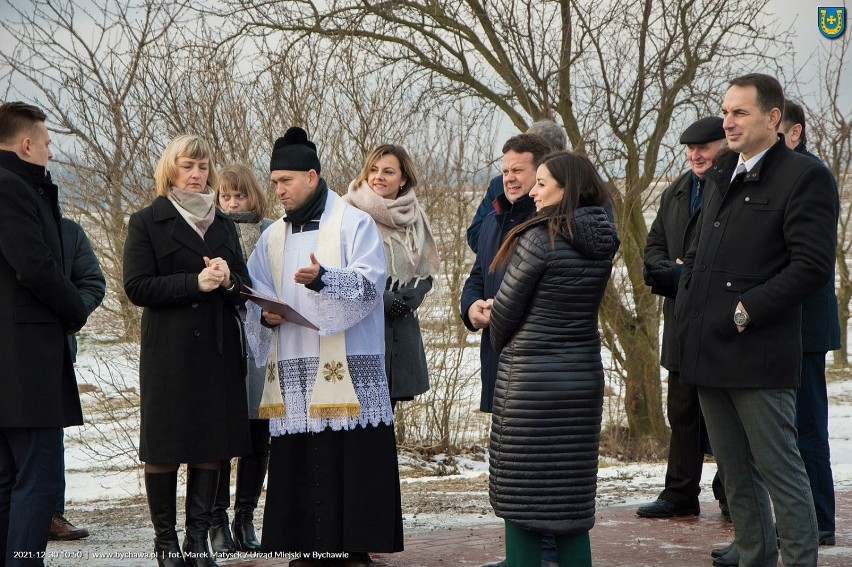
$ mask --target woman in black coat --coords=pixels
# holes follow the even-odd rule
[[[157,165],[155,175],[157,199],[151,205],[131,215],[124,252],[124,288],[132,303],[143,307],[140,364],[141,431],[140,436],[140,459],[145,462],[145,484],[154,531],[159,566],[185,565],[175,532],[177,470],[180,463],[188,463],[186,507],[186,534],[183,544],[186,562],[193,566],[216,567],[207,541],[221,460],[248,453],[250,448],[245,382],[245,349],[238,308],[243,302],[239,293],[248,276],[233,222],[213,205],[217,178],[206,142],[199,137],[183,135],[171,141]]]
[[[560,567],[592,565],[588,532],[594,523],[596,480],[604,382],[597,314],[618,245],[615,227],[602,207],[610,200],[606,187],[587,158],[566,151],[548,155],[538,169],[536,185],[530,193],[536,204],[537,215],[508,234],[490,269],[509,266],[491,309],[491,339],[499,358],[490,439],[489,496],[496,515],[505,519],[507,566],[512,567],[540,566],[541,533],[555,534]]]

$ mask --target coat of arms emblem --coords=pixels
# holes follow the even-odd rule
[[[839,37],[845,32],[846,18],[846,7],[818,7],[818,27],[823,36],[830,39],[834,39]]]

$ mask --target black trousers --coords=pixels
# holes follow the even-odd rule
[[[671,429],[671,435],[667,468],[664,489],[659,498],[687,508],[697,506],[701,476],[705,453],[710,453],[709,441],[700,408],[696,386],[681,384],[679,372],[670,371],[668,378],[667,415]],[[721,483],[714,483],[714,494],[718,500],[724,500],[724,492],[721,488]],[[715,491],[716,485],[720,487],[721,495]]]

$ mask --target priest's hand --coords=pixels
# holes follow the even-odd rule
[[[294,276],[294,280],[296,283],[306,285],[312,283],[319,276],[320,270],[320,265],[312,251],[310,257],[311,264],[310,265],[297,270]]]
[[[268,326],[275,326],[281,324],[286,319],[281,315],[266,310],[262,310],[262,317]]]

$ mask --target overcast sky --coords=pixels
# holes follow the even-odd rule
[[[817,77],[808,77],[809,69],[815,74],[818,70],[816,63],[810,69],[804,65],[809,56],[821,48],[827,48],[834,42],[841,41],[841,38],[829,39],[823,36],[819,30],[818,23],[818,7],[836,7],[845,6],[847,2],[843,0],[768,0],[768,7],[775,15],[782,27],[793,24],[793,35],[792,40],[795,47],[795,63],[797,68],[805,68],[801,78],[813,80]],[[845,61],[845,72],[841,79],[841,98],[847,109],[852,109],[852,61]],[[847,23],[844,35],[852,34],[848,21],[849,11],[847,6]]]
[[[834,42],[841,41],[827,39],[818,30],[818,7],[831,6],[843,6],[852,0],[767,0],[766,13],[774,16],[781,29],[791,28],[793,36],[789,38],[794,45],[795,55],[794,63],[797,68],[804,68],[804,72],[800,75],[800,80],[807,81],[803,88],[807,95],[809,88],[811,94],[817,91],[818,68],[815,62],[805,67],[808,57],[822,47],[828,47]],[[841,107],[852,109],[852,61],[847,61],[841,87],[842,99]],[[12,50],[8,37],[0,29],[0,49]],[[6,0],[0,0],[0,18],[7,17],[10,10]],[[779,79],[783,80],[793,75],[793,59],[786,62],[790,66],[789,73],[787,69]],[[852,30],[847,22],[846,35],[852,34]],[[28,0],[10,0],[15,5]],[[501,128],[514,129],[506,122]],[[0,99],[6,94],[0,89]]]

